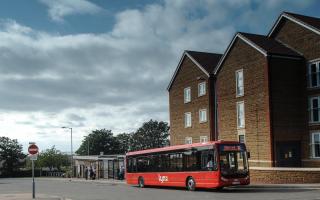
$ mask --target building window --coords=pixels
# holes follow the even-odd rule
[[[313,88],[314,87],[319,87],[320,85],[320,61],[316,62],[314,62],[309,64],[308,67],[308,83],[309,87]]]
[[[191,88],[189,87],[187,88],[185,88],[184,91],[184,103],[187,103],[191,101]]]
[[[208,137],[206,136],[200,136],[200,141],[201,143],[205,143],[208,142]]]
[[[206,109],[202,109],[200,110],[199,111],[199,122],[202,123],[207,122],[207,110]]]
[[[311,97],[309,103],[309,116],[310,120],[308,121],[313,122],[320,122],[320,111],[319,106],[320,100],[320,96],[316,96],[318,97]]]
[[[192,144],[192,137],[185,137],[185,144]]]
[[[245,114],[244,107],[244,103],[243,101],[241,102],[237,102],[237,127],[240,128],[244,128],[245,126]]]
[[[243,78],[244,80],[243,75],[243,69],[239,70],[237,70],[236,73],[236,96],[239,97],[244,95],[244,83]]]
[[[198,84],[198,96],[202,96],[206,94],[206,82],[202,82]]]
[[[241,143],[245,143],[245,135],[243,134],[239,134],[238,137],[239,142]]]
[[[187,112],[189,113],[185,113],[185,128],[190,127],[191,127],[191,112]]]
[[[312,133],[311,138],[312,136],[311,141],[312,157],[315,158],[320,158],[320,133]]]

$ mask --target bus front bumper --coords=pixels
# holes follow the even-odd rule
[[[220,180],[220,185],[223,187],[228,186],[245,185],[249,185],[250,183],[250,177],[248,176],[244,178],[227,178],[221,177]]]

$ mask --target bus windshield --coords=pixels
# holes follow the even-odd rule
[[[219,160],[220,165],[221,175],[226,178],[242,178],[248,176],[248,167],[246,150],[244,145],[242,144],[221,144],[219,148],[220,158],[220,162]]]

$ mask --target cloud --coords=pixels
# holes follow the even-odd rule
[[[48,7],[48,13],[50,17],[53,21],[59,22],[63,22],[63,19],[65,16],[79,14],[95,14],[101,11],[103,9],[98,6],[86,0],[40,0],[38,1],[44,4]]]

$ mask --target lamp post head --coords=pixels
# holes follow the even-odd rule
[[[62,126],[64,127],[60,127],[63,129],[73,129],[70,127]]]

